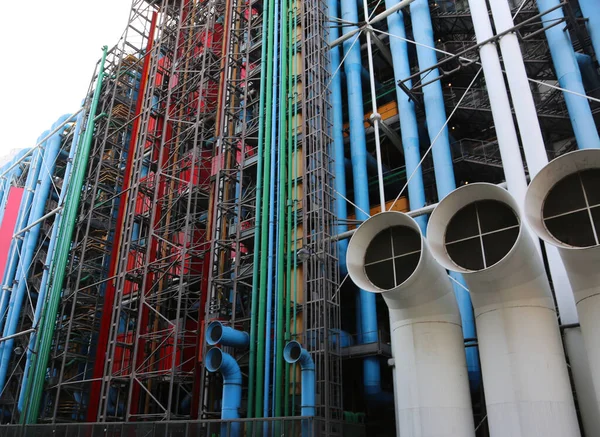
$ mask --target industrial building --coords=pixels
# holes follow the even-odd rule
[[[81,108],[57,120],[29,149],[22,150],[0,169],[0,380],[1,436],[201,436],[600,437],[600,10],[597,0],[132,0],[128,24],[118,44],[102,49]]]

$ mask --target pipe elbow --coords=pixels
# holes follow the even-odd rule
[[[219,321],[213,321],[208,326],[205,337],[207,344],[213,346],[218,344],[238,348],[246,348],[249,344],[249,336],[247,332],[240,331],[225,325]]]
[[[222,374],[224,385],[237,385],[241,386],[242,382],[242,376],[240,368],[235,359],[230,355],[224,352],[220,348],[215,347],[208,352],[205,359],[206,361],[206,369],[212,373],[220,372]]]
[[[285,361],[290,364],[299,363],[302,371],[309,370],[315,371],[314,361],[308,352],[296,341],[290,341],[285,347],[283,352]]]

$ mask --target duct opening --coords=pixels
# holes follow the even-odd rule
[[[584,248],[599,245],[600,221],[600,178],[600,169],[589,169],[573,173],[557,182],[549,191],[543,205],[542,215],[544,224],[549,233],[559,241],[574,247]]]
[[[216,344],[219,343],[222,337],[223,333],[223,326],[219,323],[215,323],[214,325],[210,327],[210,339],[212,344]]]
[[[393,226],[378,233],[371,241],[365,252],[364,267],[366,276],[373,285],[383,290],[389,290],[399,286],[407,280],[415,270],[421,257],[421,235],[414,229],[404,226]]]
[[[223,354],[219,348],[213,348],[207,353],[206,360],[206,365],[207,369],[211,372],[215,372],[220,369],[223,359]]]
[[[451,219],[446,229],[444,245],[451,260],[459,267],[475,271],[486,269],[501,261],[510,251],[517,240],[520,230],[520,224],[517,215],[507,204],[494,200],[481,200],[470,204],[459,210]]]

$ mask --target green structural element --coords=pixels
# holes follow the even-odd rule
[[[264,376],[265,350],[266,302],[267,294],[268,224],[269,192],[266,188],[270,185],[270,174],[269,170],[271,161],[271,135],[264,134],[264,166],[262,202],[261,231],[261,240],[259,249],[260,261],[259,299],[257,344],[256,361],[256,379],[254,390],[256,396],[254,405],[255,417],[262,417]],[[273,79],[274,57],[273,51],[274,41],[274,23],[275,17],[274,2],[269,2],[268,15],[268,30],[266,86],[266,107],[265,132],[271,132],[272,120]],[[248,390],[251,397],[253,392]]]
[[[289,28],[289,23],[287,19],[287,0],[281,0],[281,35],[279,113],[279,175],[278,179],[280,184],[278,204],[278,234],[277,279],[277,314],[275,336],[275,386],[273,390],[275,398],[274,417],[280,417],[282,412],[282,390],[284,335],[285,278],[284,273],[286,253],[286,235],[284,231],[286,224],[286,204],[289,200],[286,195],[286,182],[288,160],[287,155],[286,121],[287,99],[287,90],[286,81],[288,73],[288,55],[287,51]],[[291,181],[287,179],[287,187]]]
[[[105,45],[100,65],[96,85],[89,112],[85,133],[74,160],[72,179],[66,193],[62,222],[58,232],[57,245],[50,267],[50,272],[48,300],[44,308],[39,325],[39,334],[36,341],[31,368],[32,377],[28,380],[26,391],[27,406],[20,420],[23,424],[33,424],[37,422],[41,400],[45,382],[48,362],[55,326],[58,307],[61,297],[71,243],[78,212],[82,188],[88,164],[93,135],[97,109],[104,77],[104,67],[108,49]]]
[[[260,271],[259,267],[260,249],[260,245],[262,233],[262,223],[263,211],[260,203],[263,192],[263,173],[267,173],[263,162],[264,158],[264,151],[263,144],[265,137],[265,113],[264,109],[265,105],[267,57],[267,38],[268,20],[265,20],[263,15],[261,59],[259,107],[259,126],[258,137],[256,203],[254,243],[254,256],[252,286],[250,340],[249,365],[249,386],[247,404],[247,417],[255,417],[254,404],[254,395],[257,386],[261,390],[263,389],[255,384],[257,347],[257,324],[258,302]],[[266,211],[263,216],[268,217]]]

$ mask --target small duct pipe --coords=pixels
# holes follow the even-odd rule
[[[562,8],[557,8],[541,17],[543,25],[548,42],[558,82],[561,87],[568,91],[572,91],[585,96],[585,90],[583,85],[582,78],[568,31],[564,30],[564,25],[554,25],[557,21],[564,20],[564,14]],[[580,149],[591,148],[600,148],[600,139],[588,100],[584,97],[567,92],[563,92],[565,101],[577,143]],[[560,0],[537,0],[538,9],[541,13],[560,5]]]
[[[408,195],[409,205],[411,210],[422,208],[426,203],[422,171],[419,164],[421,158],[420,151],[418,128],[414,102],[410,98],[400,87],[396,85],[396,94],[400,124],[402,143],[405,161],[405,166],[407,177],[414,174],[408,183]],[[411,75],[403,13],[399,11],[388,16],[387,20],[390,36],[390,48],[393,64],[394,78],[396,82],[403,80]],[[426,228],[427,218],[423,216],[416,220],[424,234]],[[386,0],[385,4],[388,9],[397,4],[398,0]],[[412,87],[412,82],[407,82],[406,87]]]
[[[429,244],[433,255],[443,267],[463,274],[474,305],[489,427],[491,437],[549,437],[580,436],[579,428],[552,294],[542,261],[538,254],[536,246],[520,220],[518,202],[505,190],[488,183],[476,183],[461,187],[441,201],[430,217],[427,231]]]
[[[19,231],[27,226],[28,220],[35,191],[42,163],[42,156],[46,142],[39,146],[33,152],[29,166],[16,224],[15,225],[15,232]],[[0,297],[0,330],[4,327],[6,313],[13,288],[19,257],[23,241],[23,238],[13,238],[10,246],[5,269],[3,273],[2,286],[2,291]],[[38,142],[43,139],[48,135],[49,131],[46,131],[39,137]]]
[[[350,145],[354,191],[354,202],[358,207],[355,214],[357,220],[367,220],[370,207],[367,167],[367,153],[364,123],[364,114],[361,73],[362,69],[360,42],[357,34],[343,42],[343,49],[346,57],[344,64],[348,97],[348,105],[350,136]],[[378,333],[378,326],[375,295],[364,290],[359,290],[360,295],[361,329],[363,343],[372,343],[377,341]],[[381,393],[380,363],[376,357],[366,357],[363,361],[363,382],[366,396],[376,396]],[[341,1],[341,19],[348,23],[355,23],[359,22],[357,4],[352,1]],[[357,26],[346,25],[342,27],[344,36],[355,31]]]
[[[240,331],[225,325],[219,321],[213,321],[208,326],[206,332],[206,342],[211,346],[219,345],[237,348],[247,348],[249,344],[249,336],[247,332]]]
[[[525,200],[525,217],[529,225],[538,236],[550,245],[557,247],[560,255],[565,265],[574,296],[584,341],[586,348],[597,400],[600,399],[600,320],[600,259],[600,198],[598,194],[598,183],[600,175],[600,149],[591,149],[572,152],[564,155],[551,162],[537,174],[528,188]],[[598,404],[596,404],[596,415],[598,415]]]
[[[306,417],[315,417],[315,367],[314,362],[310,354],[296,341],[290,341],[285,347],[283,351],[283,355],[286,362],[290,364],[299,363],[301,370],[301,416]],[[310,422],[306,420],[302,420],[302,437],[309,437],[312,435]]]
[[[340,62],[340,46],[331,47],[330,56],[329,73],[331,77],[330,81],[331,99],[331,113],[333,148],[334,157],[335,179],[335,188],[336,192],[335,199],[336,214],[338,221],[336,228],[336,233],[342,233],[348,231],[347,218],[347,204],[344,197],[347,197],[346,190],[346,178],[344,137],[343,132],[342,89]],[[346,261],[346,253],[348,241],[341,240],[337,243],[339,256],[340,276],[345,276],[347,272]],[[328,12],[331,20],[339,17],[338,0],[328,0]],[[340,31],[338,26],[334,25],[329,28],[329,44],[339,38]]]
[[[221,420],[235,419],[239,419],[239,409],[241,405],[242,389],[242,374],[238,364],[232,356],[224,352],[220,348],[214,347],[208,352],[205,358],[206,370],[212,373],[220,372],[223,379],[223,385],[221,411]],[[221,424],[221,437],[237,437],[241,435],[241,426],[240,422],[229,422]]]
[[[36,304],[32,326],[35,330],[38,328],[42,311],[45,304],[47,290],[50,273],[50,266],[54,253],[58,232],[63,215],[63,209],[56,214],[50,238],[46,257],[44,263],[44,268],[39,288],[40,292]],[[81,111],[77,117],[71,146],[68,157],[58,202],[58,206],[64,206],[65,198],[73,168],[73,162],[78,146],[82,128],[85,121],[85,112]],[[18,406],[19,411],[22,411],[25,398],[26,387],[28,386],[29,373],[32,360],[32,354],[34,349],[37,336],[35,331],[30,335],[29,346],[26,353],[26,361],[23,373],[23,378],[19,395]]]
[[[400,212],[389,211],[372,216],[359,227],[349,243],[347,263],[350,277],[357,286],[370,292],[381,294],[389,308],[391,331],[392,353],[394,357],[395,406],[400,436],[405,437],[462,437],[475,436],[474,426],[460,314],[451,282],[445,270],[434,260],[421,233],[419,225],[414,219]]]
[[[598,6],[597,0],[579,0],[579,5],[583,16],[587,21],[586,23],[588,32],[590,36],[596,57],[596,59],[600,60],[600,10]]]
[[[3,334],[4,338],[13,335],[16,331],[21,318],[21,310],[28,292],[27,283],[35,253],[41,228],[39,220],[44,214],[48,197],[53,183],[53,174],[62,140],[62,131],[67,128],[66,124],[47,141],[35,186],[35,191],[32,201],[31,209],[26,227],[30,228],[22,237],[23,241],[16,272],[15,280],[9,303]],[[0,344],[0,392],[4,389],[15,339],[10,339]],[[72,116],[64,115],[51,127],[54,130]]]
[[[447,120],[441,81],[433,81],[438,76],[440,71],[436,68],[425,74],[422,79],[433,82],[423,87],[423,101],[425,108],[427,130],[431,142],[438,138],[432,148],[432,154],[438,199],[441,200],[456,188],[452,157],[447,126],[445,125]],[[434,49],[435,45],[433,29],[428,0],[415,0],[410,6],[410,10],[414,37],[417,44],[417,53],[419,68],[425,70],[437,64],[437,55]],[[464,339],[476,337],[475,327],[472,304],[469,294],[463,289],[464,279],[454,272],[451,274],[455,280],[453,286],[461,314]],[[470,347],[466,351],[469,374],[473,389],[477,389],[481,379],[477,347]]]

